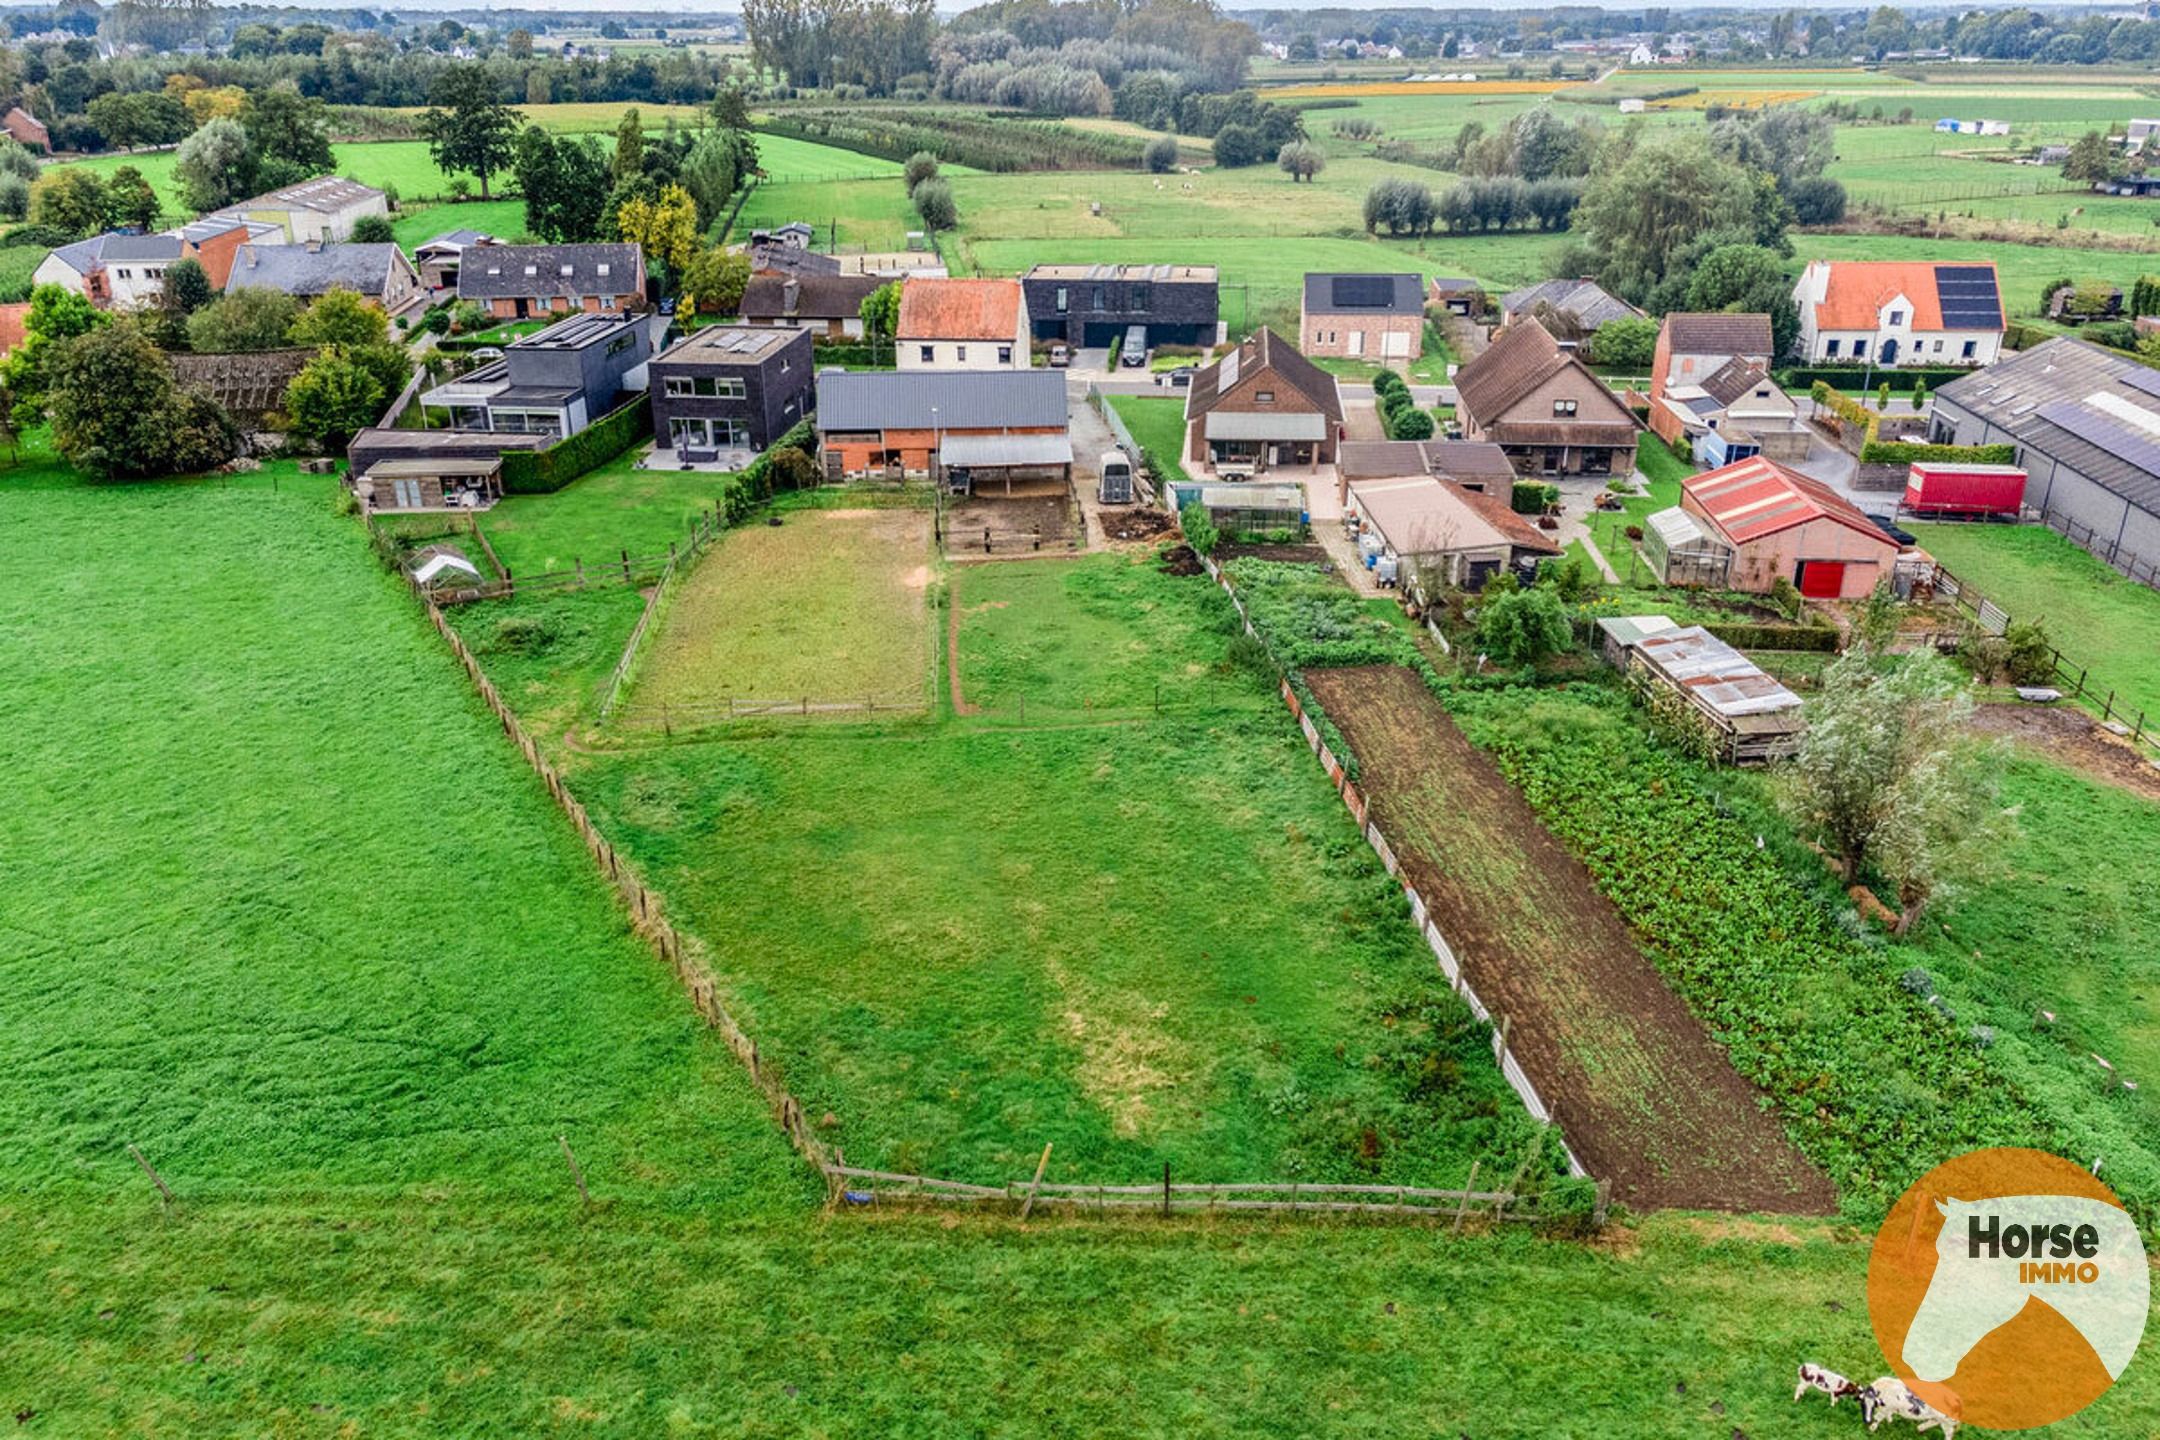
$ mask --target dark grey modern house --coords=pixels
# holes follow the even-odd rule
[[[2023,503],[2100,559],[2141,573],[2160,561],[2160,371],[2078,340],[2058,337],[1950,382],[1933,393],[1930,440],[1961,445],[2008,443],[2017,446],[2017,463],[2029,473]]]
[[[809,331],[735,326],[709,326],[686,337],[656,357],[651,364],[649,391],[657,443],[691,454],[724,450],[762,450],[807,414],[814,404],[813,344]]]
[[[1037,341],[1063,341],[1073,346],[1104,347],[1135,326],[1146,328],[1148,345],[1214,345],[1219,336],[1219,276],[1215,266],[1037,264],[1021,277],[1032,336]]]
[[[542,434],[558,438],[577,433],[618,407],[625,392],[643,391],[665,317],[642,315],[576,315],[513,342],[500,359],[424,393],[418,399],[423,408],[449,411],[452,429],[514,434]]]

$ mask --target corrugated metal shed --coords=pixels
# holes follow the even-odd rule
[[[992,434],[956,434],[945,437],[939,449],[940,462],[949,467],[1003,467],[1071,464],[1074,458],[1068,435],[1047,434],[996,435]]]
[[[1675,627],[1644,636],[1634,647],[1660,673],[1695,697],[1701,704],[1727,719],[1799,710],[1801,699],[1739,652],[1698,625]]]

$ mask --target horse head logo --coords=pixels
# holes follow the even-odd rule
[[[2119,1377],[2139,1344],[2148,1308],[2150,1276],[2134,1220],[2121,1208],[2101,1200],[2072,1195],[2032,1194],[1973,1201],[1935,1201],[1943,1220],[1932,1280],[1903,1340],[1903,1361],[1921,1381],[1948,1381],[1975,1346],[2035,1299],[2053,1309],[2079,1332],[2111,1377]]]

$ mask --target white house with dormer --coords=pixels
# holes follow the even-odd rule
[[[1861,363],[1881,368],[1927,365],[1979,366],[1993,363],[2000,355],[2005,315],[1993,262],[1812,261],[1806,266],[1793,292],[1801,323],[1798,348],[1805,364]]]

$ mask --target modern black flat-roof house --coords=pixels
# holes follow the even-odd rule
[[[726,450],[761,451],[807,414],[814,404],[813,343],[809,331],[713,325],[697,331],[654,358],[650,368],[650,396],[657,442],[695,458]]]
[[[1075,265],[1037,264],[1022,277],[1031,334],[1036,341],[1064,341],[1072,346],[1106,347],[1134,326],[1146,327],[1148,345],[1213,345],[1219,337],[1219,274],[1214,266],[1152,265]]]
[[[643,391],[665,317],[643,315],[577,315],[512,342],[501,359],[420,395],[423,408],[449,410],[453,429],[514,434],[538,433],[560,438],[579,432],[616,408],[624,391]]]

